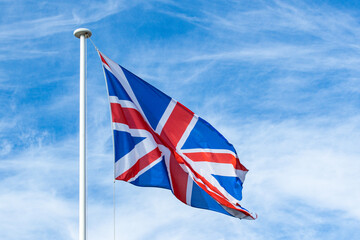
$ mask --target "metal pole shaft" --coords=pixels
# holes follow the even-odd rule
[[[80,118],[79,129],[79,240],[86,240],[86,87],[85,70],[86,72],[85,65],[85,48],[86,46],[85,35],[81,35],[80,38],[80,113],[79,120]]]
[[[80,97],[80,101],[79,128],[79,240],[86,240],[86,38],[89,38],[91,35],[91,31],[85,28],[81,28],[74,31],[74,35],[80,39]]]

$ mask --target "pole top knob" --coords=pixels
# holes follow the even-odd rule
[[[73,34],[74,34],[75,37],[80,38],[81,35],[84,35],[86,39],[87,38],[90,38],[92,36],[92,32],[89,29],[85,28],[79,28],[75,30]]]

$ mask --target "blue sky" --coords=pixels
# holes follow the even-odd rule
[[[242,205],[259,214],[257,221],[243,221],[213,212],[196,209],[183,205],[168,190],[141,188],[122,182],[116,182],[116,236],[120,239],[354,239],[360,235],[360,187],[360,56],[360,3],[356,1],[236,1],[173,1],[169,0],[149,1],[63,1],[59,2],[0,0],[0,239],[77,239],[78,209],[78,135],[79,41],[72,34],[77,27],[87,27],[93,31],[92,40],[103,53],[182,103],[216,127],[237,149],[242,163],[250,170],[244,185]],[[88,239],[113,239],[113,163],[109,108],[101,65],[94,47],[88,41],[88,115]]]

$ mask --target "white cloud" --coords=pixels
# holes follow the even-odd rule
[[[65,34],[71,34],[76,28],[99,21],[107,17],[138,5],[138,1],[130,2],[109,0],[105,2],[101,1],[94,1],[89,5],[87,1],[79,2],[73,6],[68,3],[58,3],[54,4],[50,3],[32,2],[25,3],[16,1],[3,6],[3,10],[9,14],[3,15],[3,24],[0,25],[0,30],[1,34],[0,39],[1,48],[0,61],[16,60],[30,58],[36,58],[49,56],[53,57],[57,54],[65,52],[67,47],[63,45],[64,42],[59,41],[54,44],[58,47],[51,46],[47,49],[43,47],[43,43],[46,42],[46,38],[50,38],[57,34],[63,34],[58,38],[63,39]],[[34,8],[42,10],[42,14],[30,14],[25,10],[24,15],[18,15],[22,8]]]
[[[279,123],[263,122],[254,122],[238,128],[239,135],[231,135],[240,142],[239,153],[245,161],[245,165],[251,169],[246,185],[247,191],[255,198],[260,197],[256,202],[262,202],[260,196],[264,194],[271,198],[266,200],[272,204],[281,204],[289,198],[293,198],[303,202],[315,208],[320,208],[332,210],[340,210],[344,212],[344,216],[360,219],[360,209],[357,204],[360,194],[356,187],[360,180],[358,173],[360,169],[360,165],[356,159],[360,156],[356,144],[360,140],[359,129],[359,116],[346,120],[323,119],[299,120],[285,120]],[[228,132],[234,132],[235,126],[230,126]]]
[[[0,198],[1,203],[0,208],[0,213],[2,217],[0,221],[0,236],[4,239],[43,239],[47,238],[60,239],[75,239],[73,232],[76,231],[77,213],[76,195],[72,195],[77,191],[72,187],[76,186],[76,161],[74,158],[76,148],[73,140],[63,142],[58,142],[59,145],[51,146],[33,145],[19,154],[12,150],[12,154],[8,154],[0,160],[1,164],[0,169],[0,185],[1,189]]]
[[[117,41],[103,49],[121,57],[115,60],[127,64],[146,80],[151,80],[167,93],[184,103],[219,129],[235,146],[244,165],[250,169],[245,182],[243,205],[259,215],[259,219],[252,222],[241,221],[216,213],[190,208],[180,203],[169,191],[158,189],[138,188],[126,183],[117,183],[117,237],[128,239],[277,239],[333,239],[355,233],[360,220],[360,210],[357,204],[360,194],[358,190],[360,165],[357,160],[360,155],[357,144],[360,140],[358,103],[359,83],[358,74],[359,26],[354,15],[331,8],[314,8],[301,4],[279,2],[258,4],[257,10],[246,8],[236,1],[223,3],[226,11],[205,7],[200,11],[188,13],[189,6],[166,1],[156,1],[155,6],[172,6],[158,11],[191,24],[195,27],[165,42],[151,39],[141,39],[141,45],[126,45],[126,54],[119,54],[116,49]],[[46,92],[52,96],[45,106],[24,106],[10,97],[1,103],[5,115],[0,120],[0,216],[0,239],[77,239],[77,194],[78,146],[76,129],[58,139],[51,129],[39,130],[34,122],[44,113],[63,119],[63,114],[75,110],[76,78],[68,75],[51,76],[43,82],[65,81],[69,89],[61,89],[62,93]],[[112,237],[112,163],[111,134],[107,101],[97,58],[89,59],[88,136],[88,224],[89,239],[107,239]],[[43,57],[46,65],[50,62],[48,58],[70,56],[69,50],[57,56],[52,47],[48,50],[41,45],[46,37],[59,33],[71,34],[76,26],[98,22],[109,16],[134,6],[115,1],[97,2],[86,7],[59,3],[58,10],[26,19],[10,21],[0,27],[2,50],[10,54],[0,56],[0,60],[24,59],[28,56]],[[19,87],[5,69],[1,69],[1,91],[10,88],[20,94],[20,89],[40,86],[36,81],[30,81],[26,87]],[[245,104],[251,105],[253,111],[241,111]],[[224,88],[225,82],[233,87]]]
[[[25,19],[18,21],[8,23],[1,26],[0,30],[3,34],[1,36],[0,41],[10,42],[16,40],[27,40],[35,38],[39,38],[49,36],[58,33],[73,31],[75,26],[96,22],[100,20],[125,9],[133,7],[136,3],[125,4],[125,1],[116,1],[110,0],[106,2],[94,2],[88,7],[84,8],[84,5],[89,5],[85,2],[81,3],[71,11],[68,10],[69,5],[65,3],[63,4],[57,4],[56,11],[49,5],[48,16],[32,19]],[[9,8],[15,7],[17,6],[10,6]]]
[[[6,140],[2,140],[4,141],[0,142],[0,156],[2,155],[6,155],[6,154],[10,153],[13,147],[13,145]]]

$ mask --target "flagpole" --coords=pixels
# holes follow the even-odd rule
[[[80,97],[79,134],[79,240],[86,240],[86,38],[90,38],[92,34],[90,30],[85,28],[79,28],[74,31],[74,36],[80,39]]]

